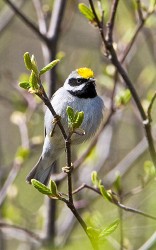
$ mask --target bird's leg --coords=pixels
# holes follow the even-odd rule
[[[71,163],[71,166],[66,166],[62,168],[62,171],[66,173],[72,172],[74,167],[73,168],[73,163]]]
[[[53,120],[52,123],[53,124],[54,124],[53,128],[50,134],[51,138],[53,136],[54,132],[55,129],[58,122],[59,120],[60,122],[61,116],[57,115],[56,115]]]

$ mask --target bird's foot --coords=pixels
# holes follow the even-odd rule
[[[71,162],[71,166],[66,166],[62,168],[62,171],[68,174],[68,173],[72,172],[73,168],[73,164]]]
[[[61,117],[62,116],[60,116],[56,114],[56,115],[53,120],[52,123],[53,124],[57,124],[58,122],[59,120],[60,122]]]
[[[52,123],[53,125],[54,123],[54,126],[50,134],[51,138],[53,136],[54,132],[55,129],[58,122],[59,120],[60,122],[61,116],[57,115],[56,115],[53,120]]]

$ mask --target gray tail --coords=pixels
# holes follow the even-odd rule
[[[34,179],[38,180],[39,181],[45,185],[47,185],[51,174],[51,169],[52,171],[53,165],[54,163],[49,166],[50,167],[45,168],[44,164],[44,160],[43,162],[42,157],[40,157],[39,161],[37,163],[34,167],[30,172],[26,178],[26,181],[30,184],[31,184],[31,180]]]

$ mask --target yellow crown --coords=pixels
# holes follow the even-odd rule
[[[80,68],[76,70],[79,75],[84,78],[88,79],[89,78],[93,78],[94,76],[94,75],[93,71],[89,68],[83,67],[85,68]]]

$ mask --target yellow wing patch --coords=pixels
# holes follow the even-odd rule
[[[93,71],[89,68],[83,67],[85,68],[80,68],[76,70],[79,75],[84,78],[88,79],[89,78],[93,78],[94,76],[94,75]]]

